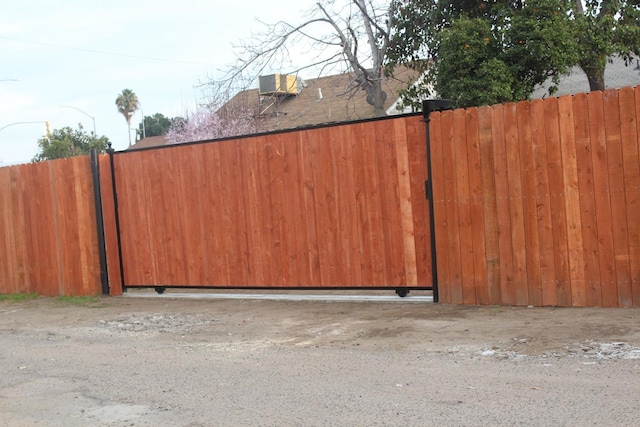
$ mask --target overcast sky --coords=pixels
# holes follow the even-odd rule
[[[128,147],[127,127],[124,117],[118,113],[115,104],[116,97],[125,88],[131,89],[138,95],[144,115],[161,113],[169,117],[177,116],[194,107],[200,93],[195,86],[209,76],[219,76],[224,67],[235,62],[231,44],[246,38],[263,28],[255,18],[271,23],[281,20],[296,21],[299,13],[313,6],[315,0],[244,0],[234,1],[186,0],[177,1],[151,0],[124,1],[120,0],[21,0],[1,2],[0,12],[0,128],[11,125],[0,130],[0,165],[27,162],[37,153],[37,141],[44,133],[44,121],[49,121],[53,130],[68,126],[76,128],[79,122],[90,132],[93,128],[93,116],[98,135],[106,135],[118,150]],[[137,126],[142,117],[139,111],[132,121],[132,127]]]

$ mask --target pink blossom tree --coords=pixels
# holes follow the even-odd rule
[[[237,107],[233,108],[228,106],[216,111],[211,111],[206,108],[199,109],[192,113],[188,113],[184,119],[175,119],[166,135],[167,143],[173,144],[223,138],[258,133],[264,130],[261,120],[251,109],[244,107]]]

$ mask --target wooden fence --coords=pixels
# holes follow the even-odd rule
[[[101,293],[99,254],[92,177],[89,156],[0,168],[0,293],[37,293],[41,295],[96,295]]]
[[[432,285],[428,229],[427,202],[424,196],[426,169],[426,129],[421,116],[407,116],[399,118],[355,123],[208,143],[170,146],[160,149],[115,153],[114,164],[125,286],[210,286],[221,287],[424,288]]]
[[[640,164],[638,137],[640,130],[640,91],[640,87],[556,98],[431,114],[430,126],[440,302],[461,304],[479,304],[630,307],[640,305]]]
[[[0,168],[0,293],[35,292],[45,295],[91,295],[99,293],[107,281],[111,295],[118,295],[128,286],[303,287],[428,287],[432,285],[428,205],[423,189],[426,176],[426,127],[419,116],[405,116],[388,119],[133,152],[121,152],[99,157],[100,209],[95,209],[90,160],[86,157]],[[441,303],[478,304],[620,307],[640,306],[640,87],[502,105],[432,113],[429,118],[438,291]],[[96,213],[102,217],[103,232],[96,225]]]

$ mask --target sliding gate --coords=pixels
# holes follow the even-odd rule
[[[398,290],[400,295],[410,289],[432,289],[428,207],[424,189],[426,174],[425,146],[426,134],[422,116],[413,115],[332,126],[199,143],[183,144],[143,150],[112,153],[113,179],[117,196],[116,210],[122,283],[123,287],[289,288],[385,288]]]

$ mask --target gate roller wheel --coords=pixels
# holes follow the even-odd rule
[[[405,288],[398,288],[400,289],[396,289],[396,294],[401,297],[405,297],[409,294],[409,290]]]
[[[159,294],[163,294],[165,292],[166,288],[164,287],[155,287],[155,291]]]

